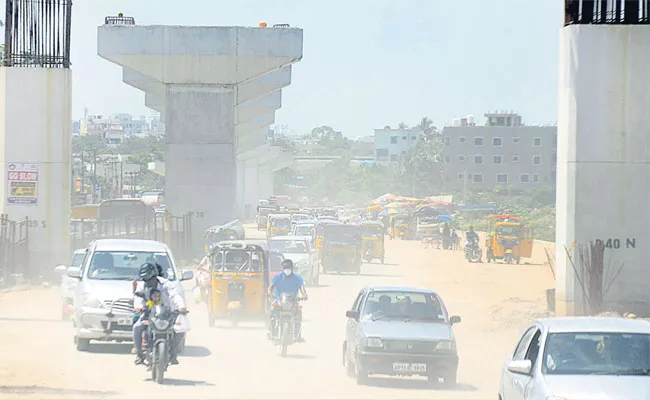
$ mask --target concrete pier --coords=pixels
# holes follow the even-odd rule
[[[561,32],[558,140],[557,199],[556,311],[558,315],[579,315],[585,311],[583,291],[564,248],[571,249],[571,258],[577,263],[577,253],[573,246],[601,239],[605,244],[605,276],[613,274],[613,269],[622,264],[623,268],[604,297],[604,309],[635,313],[646,316],[650,315],[650,274],[646,273],[650,254],[650,214],[647,204],[650,193],[650,112],[650,75],[646,72],[650,61],[650,25],[577,24],[564,27]]]
[[[163,113],[166,119],[166,199],[170,210],[177,215],[189,212],[200,212],[205,218],[193,222],[194,237],[199,241],[204,229],[218,223],[223,223],[243,213],[245,206],[241,201],[252,201],[258,191],[245,184],[246,168],[261,164],[256,160],[238,161],[238,155],[265,144],[268,128],[275,121],[274,113],[281,105],[281,89],[291,82],[291,65],[302,58],[302,29],[288,28],[204,27],[116,25],[103,25],[98,28],[98,52],[100,56],[123,67],[123,81],[146,92],[146,105]]]

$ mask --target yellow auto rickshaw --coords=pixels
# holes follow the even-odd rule
[[[216,243],[210,250],[210,288],[207,301],[207,308],[210,326],[214,326],[216,319],[228,319],[236,326],[240,320],[260,320],[265,321],[268,315],[267,293],[270,282],[269,253],[267,245],[254,240],[240,240]]]
[[[383,265],[385,260],[384,237],[384,227],[382,223],[377,221],[365,221],[361,223],[362,237],[362,244],[363,258],[369,263],[375,259],[379,259]]]
[[[410,239],[411,224],[411,217],[407,214],[403,214],[394,214],[390,216],[389,227],[389,232],[392,238],[398,238],[404,240]]]
[[[332,219],[322,219],[317,221],[314,227],[314,247],[320,250],[323,246],[325,231],[325,226],[332,224],[340,224],[340,222]]]
[[[289,235],[291,227],[291,220],[289,214],[271,214],[268,216],[267,233],[267,237],[269,237]]]
[[[322,247],[319,251],[319,254],[323,273],[334,272],[353,272],[360,275],[362,263],[362,253],[361,228],[359,225],[336,223],[332,223],[323,226],[324,235]]]
[[[268,215],[273,213],[277,211],[277,208],[273,206],[258,206],[256,219],[257,225],[258,230],[266,230],[268,223]]]
[[[487,261],[490,262],[498,260],[502,260],[507,263],[511,263],[515,262],[519,264],[522,257],[531,259],[534,240],[534,229],[526,227],[524,223],[518,217],[508,214],[503,215],[495,215],[487,217],[489,222],[488,229],[489,234],[486,240],[487,256]]]

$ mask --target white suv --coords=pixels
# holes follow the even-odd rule
[[[173,256],[167,245],[157,241],[130,239],[102,239],[91,242],[86,250],[87,255],[80,267],[69,267],[66,272],[67,276],[79,280],[74,297],[74,312],[72,317],[76,347],[81,351],[87,350],[91,340],[106,341],[132,341],[133,307],[133,280],[138,278],[140,266],[148,261],[161,265],[166,276],[176,287],[177,292],[185,297],[181,281],[193,279],[193,271],[184,269],[180,274],[175,264]],[[182,335],[180,349],[184,347],[184,335],[189,329],[187,319],[178,317],[176,332]]]

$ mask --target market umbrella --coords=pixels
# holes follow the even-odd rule
[[[444,222],[449,222],[453,221],[453,218],[451,216],[447,215],[440,215],[437,217],[439,221]]]

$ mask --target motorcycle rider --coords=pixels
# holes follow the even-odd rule
[[[139,274],[139,280],[135,292],[138,293],[143,293],[145,298],[135,295],[134,298],[134,309],[137,314],[141,314],[147,302],[151,300],[151,291],[156,288],[160,293],[163,304],[176,308],[182,313],[186,311],[186,306],[183,297],[176,290],[170,281],[160,275],[160,267],[151,263],[145,263],[140,267]],[[136,364],[143,364],[144,356],[142,346],[142,336],[146,327],[140,318],[133,326],[133,339],[136,350]],[[171,348],[171,356],[170,363],[173,365],[178,365],[177,354],[179,335],[174,335],[176,343]]]
[[[470,225],[468,233],[467,231],[466,234],[466,240],[472,244],[473,245],[479,241],[479,237],[477,233],[474,231],[474,227]]]
[[[474,249],[478,248],[479,239],[479,235],[474,231],[474,227],[470,225],[468,233],[467,231],[466,234],[466,240],[469,245],[472,249]],[[483,262],[480,260],[479,258],[479,262]]]
[[[287,293],[297,295],[299,291],[305,301],[308,297],[303,279],[301,276],[293,273],[294,265],[290,259],[286,259],[282,263],[283,272],[274,277],[269,287],[268,295],[272,298],[278,299],[281,293]],[[270,330],[269,335],[272,339],[277,337],[277,319],[274,310],[271,309],[269,325]],[[296,342],[304,342],[301,333],[301,327],[302,313],[299,308],[296,320]]]

